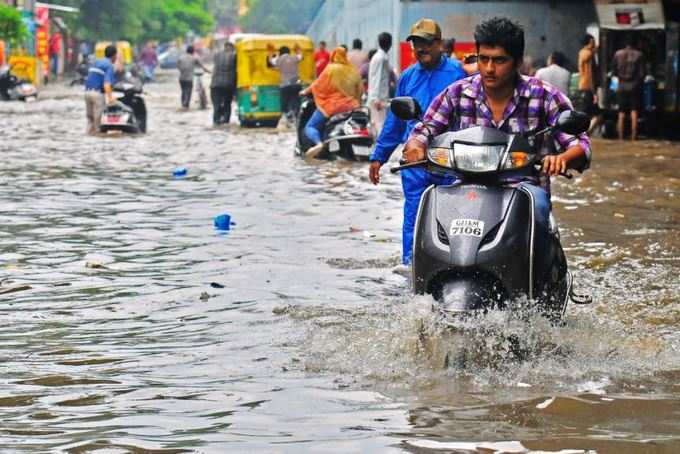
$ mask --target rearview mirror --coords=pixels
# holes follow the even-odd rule
[[[390,103],[390,109],[394,115],[403,120],[415,120],[420,119],[422,112],[421,108],[416,99],[409,97],[394,97]]]
[[[589,129],[590,123],[590,118],[586,113],[575,111],[564,111],[558,117],[555,129],[561,132],[574,135],[584,133]]]

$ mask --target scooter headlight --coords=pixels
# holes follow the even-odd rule
[[[450,150],[449,148],[441,148],[435,147],[428,149],[428,159],[432,162],[440,166],[445,167],[451,167]]]
[[[455,165],[457,169],[470,172],[488,172],[498,170],[501,158],[506,147],[505,145],[471,145],[459,143],[455,143],[453,150]]]

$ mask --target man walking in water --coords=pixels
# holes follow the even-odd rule
[[[181,90],[181,104],[184,110],[188,110],[189,108],[192,94],[194,73],[196,66],[200,67],[206,72],[210,73],[194,54],[194,47],[190,45],[186,48],[186,53],[179,58],[177,62],[177,67],[179,71],[179,82]]]
[[[369,64],[368,79],[368,92],[367,101],[370,111],[371,120],[378,135],[381,131],[385,121],[389,95],[390,77],[392,70],[390,66],[387,52],[390,50],[392,43],[392,38],[389,33],[383,32],[378,37],[379,48],[373,56]]]
[[[288,126],[292,125],[299,109],[299,93],[302,88],[299,79],[299,65],[303,58],[301,49],[298,44],[295,47],[295,55],[291,55],[290,50],[287,46],[282,46],[279,50],[278,56],[274,52],[274,48],[272,44],[268,45],[269,56],[267,61],[269,65],[278,69],[280,73],[280,108],[282,115],[281,120]]]
[[[631,35],[626,36],[626,44],[624,48],[617,51],[614,56],[613,69],[614,75],[618,77],[618,84],[616,92],[617,100],[619,107],[617,126],[617,131],[619,140],[623,140],[626,115],[630,111],[631,121],[631,140],[637,140],[637,133],[638,113],[640,109],[642,85],[644,78],[644,63],[643,54],[638,50],[633,47],[633,39]]]
[[[395,96],[410,96],[416,98],[423,108],[429,105],[432,99],[449,85],[466,76],[460,64],[442,53],[441,28],[435,21],[430,19],[421,19],[413,25],[407,38],[415,51],[417,62],[403,72],[398,82]],[[441,179],[429,173],[422,168],[411,168],[401,172],[402,186],[405,197],[402,239],[403,243],[402,258],[402,265],[393,270],[398,273],[407,273],[411,262],[414,225],[419,202],[423,191],[431,184],[440,183]],[[392,112],[388,112],[383,128],[377,140],[375,148],[370,157],[369,179],[374,185],[380,182],[380,168],[386,163],[397,146],[405,142],[417,121],[406,121],[398,119]]]
[[[579,82],[578,87],[579,91],[574,102],[575,108],[591,116],[591,121],[588,133],[592,133],[601,122],[601,117],[597,103],[597,99],[595,95],[596,86],[595,53],[597,48],[594,37],[590,34],[586,34],[581,41],[582,47],[578,54],[578,60]]]
[[[231,116],[231,106],[236,87],[236,57],[233,43],[227,41],[224,45],[224,49],[215,54],[214,59],[213,73],[210,87],[211,101],[213,105],[213,125],[228,124]]]
[[[89,68],[88,75],[85,84],[85,95],[87,126],[87,133],[92,135],[98,133],[100,126],[101,118],[106,102],[110,104],[115,101],[113,96],[112,87],[114,83],[114,71],[113,62],[116,58],[117,50],[114,45],[110,45],[105,48],[105,58],[97,59],[93,66]]]

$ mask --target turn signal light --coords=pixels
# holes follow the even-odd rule
[[[512,168],[518,168],[523,167],[529,164],[529,154],[525,152],[511,152],[509,157]]]

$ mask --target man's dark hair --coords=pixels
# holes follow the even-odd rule
[[[105,49],[105,57],[110,59],[114,57],[117,53],[117,49],[115,45],[108,45]]]
[[[521,26],[507,18],[495,17],[476,26],[474,37],[478,53],[480,46],[501,47],[518,63],[523,57],[525,45],[524,36],[524,32]]]
[[[290,53],[290,49],[286,46],[281,46],[279,50],[279,54],[281,55],[288,54]]]
[[[392,37],[390,33],[386,32],[383,32],[378,35],[378,43],[380,48],[386,51],[387,50],[391,47],[392,43]]]
[[[353,41],[352,48],[357,50],[361,50],[362,48],[362,41],[359,39],[354,39]]]
[[[338,47],[341,47],[345,49],[346,52],[348,49],[347,45],[346,44],[342,44]]]
[[[449,39],[445,40],[443,46],[444,50],[448,56],[454,52],[455,44],[456,41],[454,37]]]
[[[561,67],[565,68],[567,64],[567,60],[565,55],[559,51],[555,51],[550,54],[550,58],[553,64],[555,64]]]
[[[224,45],[225,49],[234,49],[235,47],[233,43],[229,41],[226,41]]]
[[[377,51],[377,49],[370,49],[368,52],[368,57],[369,61],[370,61]]]
[[[584,46],[588,45],[590,42],[594,40],[594,38],[593,36],[589,34],[585,34],[582,38],[581,41],[581,45]]]
[[[326,42],[324,41],[320,41],[319,44],[320,46],[324,46],[324,47],[326,46]]]
[[[187,46],[186,53],[189,54],[193,54],[194,52],[194,47],[192,45],[188,45],[190,46]]]

